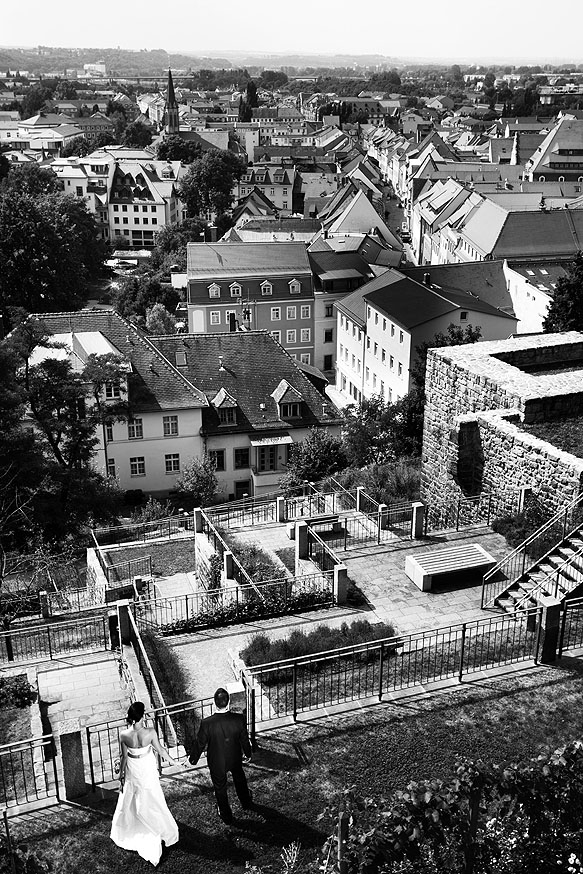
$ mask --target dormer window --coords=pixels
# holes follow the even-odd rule
[[[220,298],[220,286],[215,283],[214,283],[210,285],[208,289],[209,293],[209,298]]]
[[[219,419],[221,425],[227,425],[236,424],[236,409],[231,407],[221,408],[217,410]]]
[[[301,292],[301,283],[297,280],[295,279],[289,282],[289,286],[290,294],[300,294]]]
[[[295,418],[299,418],[300,414],[300,402],[294,402],[292,403],[282,403],[280,406],[280,412],[281,418],[286,419]]]
[[[233,283],[228,287],[230,287],[230,291],[231,297],[241,297],[242,289],[239,283]]]
[[[265,296],[272,295],[273,289],[272,285],[269,281],[264,281],[261,285],[261,291],[263,296]]]

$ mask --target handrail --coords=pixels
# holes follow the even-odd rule
[[[242,575],[248,584],[252,587],[259,598],[263,601],[266,601],[263,595],[258,589],[256,584],[241,564],[236,555],[234,554],[204,510],[202,510],[201,514],[209,529],[212,528],[214,536],[223,544],[224,550],[231,553],[233,562],[240,570]]]
[[[529,600],[541,591],[544,586],[547,579],[551,580],[555,575],[559,576],[565,568],[571,565],[573,560],[583,555],[583,544],[574,554],[568,557],[559,565],[553,571],[552,575],[546,571],[541,569],[540,571],[546,579],[540,580],[532,590],[515,603],[514,612],[518,611],[523,603]],[[542,557],[537,560],[536,564],[540,564],[553,552],[556,546]],[[567,536],[570,536],[582,527],[583,524],[578,526]],[[556,590],[557,582],[555,581],[550,588],[554,585],[556,594]]]

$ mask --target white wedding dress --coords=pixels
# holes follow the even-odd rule
[[[123,792],[120,792],[111,828],[110,837],[121,848],[138,852],[141,857],[155,865],[159,862],[162,851],[162,841],[168,846],[177,842],[179,837],[177,825],[167,806],[159,779],[156,758],[149,743],[146,747],[139,747],[128,750]]]

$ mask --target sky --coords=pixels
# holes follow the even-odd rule
[[[366,5],[349,0],[280,0],[254,5],[235,0],[221,0],[215,3],[204,0],[176,0],[167,6],[153,0],[143,0],[125,8],[116,0],[100,0],[89,3],[81,0],[60,0],[52,5],[43,0],[30,0],[24,5],[7,1],[0,17],[0,45],[87,47],[156,48],[200,54],[230,51],[373,54],[404,58],[432,58],[471,63],[487,59],[519,62],[557,60],[583,62],[583,3],[579,0],[562,0],[556,22],[551,21],[553,5],[539,0],[493,0],[479,5],[457,0],[439,3],[434,0],[392,0],[367,0]]]

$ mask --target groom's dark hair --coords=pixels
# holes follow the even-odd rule
[[[214,695],[214,701],[217,708],[223,709],[227,707],[229,702],[230,696],[226,689],[221,687],[217,689]]]

